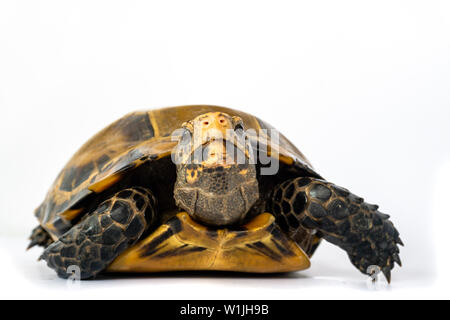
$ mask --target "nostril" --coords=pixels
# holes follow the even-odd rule
[[[204,121],[203,124],[205,125],[209,125],[209,122],[208,121]]]

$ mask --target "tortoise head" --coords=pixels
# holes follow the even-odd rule
[[[256,176],[256,167],[250,160],[249,152],[245,142],[243,121],[238,117],[233,116],[220,112],[211,112],[199,116],[194,119],[183,124],[180,141],[175,151],[177,167],[177,180],[175,186],[174,195],[177,205],[188,212],[193,218],[205,224],[217,226],[231,225],[241,222],[245,217],[248,211],[259,198],[258,183]]]

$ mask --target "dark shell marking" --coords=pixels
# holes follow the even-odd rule
[[[398,232],[393,225],[388,216],[378,211],[378,206],[365,203],[363,199],[352,194],[347,190],[322,180],[307,178],[296,178],[288,181],[275,188],[271,206],[281,227],[293,237],[299,232],[303,235],[309,231],[317,232],[317,235],[338,246],[347,252],[351,261],[362,273],[366,273],[369,266],[376,265],[380,267],[390,282],[390,272],[394,267],[394,262],[401,265],[398,244],[402,245]],[[308,237],[302,236],[300,245],[307,250],[311,250],[305,242]]]

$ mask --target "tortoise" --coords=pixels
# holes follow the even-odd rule
[[[377,205],[372,205],[345,189],[327,181],[317,173],[305,156],[285,137],[264,121],[245,112],[217,106],[200,105],[175,107],[130,113],[105,128],[88,141],[70,160],[55,180],[45,199],[35,212],[40,225],[32,231],[29,248],[38,245],[45,248],[40,258],[62,278],[68,278],[74,266],[79,267],[80,279],[89,279],[106,272],[160,272],[164,271],[209,270],[261,273],[279,273],[303,270],[310,267],[310,259],[323,239],[345,250],[354,266],[365,275],[371,267],[378,266],[389,282],[395,263],[401,265],[398,245],[403,245],[398,232],[387,215],[380,212]]]

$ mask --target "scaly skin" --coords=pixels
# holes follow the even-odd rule
[[[47,247],[40,258],[47,261],[48,266],[56,271],[59,277],[66,278],[72,275],[67,271],[70,266],[80,267],[81,279],[86,279],[94,277],[103,270],[119,255],[137,241],[152,222],[156,216],[155,211],[155,198],[148,189],[140,188],[131,188],[119,192],[115,195],[101,204],[95,211],[90,214],[81,222],[73,227],[58,240]]]
[[[50,245],[53,241],[51,237],[48,233],[48,232],[43,229],[42,226],[38,226],[32,230],[32,233],[29,238],[30,242],[27,248],[27,250],[32,248],[37,245],[46,248]]]
[[[391,271],[394,267],[394,263],[401,265],[398,244],[403,245],[398,232],[393,225],[388,216],[378,211],[378,206],[365,203],[363,199],[352,194],[347,190],[325,181],[311,178],[297,178],[287,181],[275,188],[270,206],[276,217],[278,222],[283,229],[291,234],[297,229],[302,227],[312,230],[317,230],[317,235],[338,246],[347,252],[351,261],[362,273],[366,274],[369,266],[374,265],[379,266],[389,283],[391,279]]]

